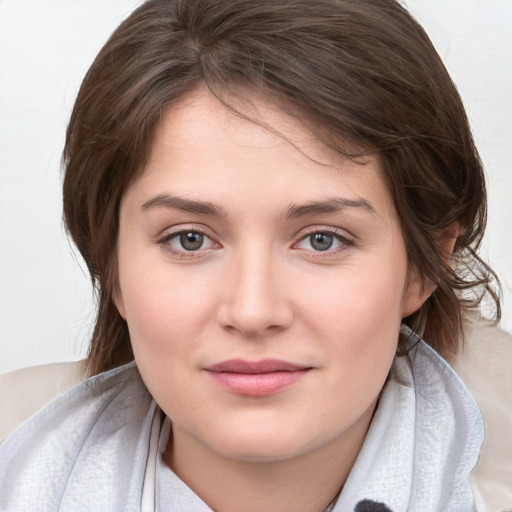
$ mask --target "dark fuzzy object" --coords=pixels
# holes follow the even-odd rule
[[[393,512],[383,503],[377,502],[370,500],[362,500],[355,506],[354,512]]]

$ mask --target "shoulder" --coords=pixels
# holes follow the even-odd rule
[[[485,431],[485,436],[478,463],[470,477],[477,504],[481,503],[481,510],[492,511],[512,510],[512,336],[489,322],[482,320],[468,323],[466,344],[463,351],[453,363],[454,368],[471,392],[478,404],[482,413]]]
[[[85,365],[83,361],[56,363],[26,368],[0,375],[0,409],[2,416],[0,423],[0,442],[19,426],[56,397],[85,379]]]

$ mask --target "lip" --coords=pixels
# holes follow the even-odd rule
[[[233,393],[250,396],[262,396],[275,393],[293,384],[303,378],[312,368],[280,360],[270,359],[258,361],[249,361],[238,359],[233,359],[220,362],[204,369],[214,381],[223,388]]]

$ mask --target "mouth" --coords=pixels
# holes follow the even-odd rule
[[[233,393],[250,396],[261,396],[273,394],[295,383],[304,377],[313,368],[279,360],[263,360],[254,362],[236,359],[221,362],[204,369],[209,376],[222,388]]]

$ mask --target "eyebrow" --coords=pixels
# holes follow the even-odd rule
[[[161,207],[176,209],[186,212],[195,214],[206,215],[217,217],[226,217],[228,212],[210,202],[189,200],[181,197],[174,196],[167,194],[160,194],[145,202],[141,207],[142,211],[146,211],[154,208]]]
[[[335,213],[351,208],[360,209],[375,214],[375,210],[371,204],[363,198],[355,200],[343,198],[331,198],[323,201],[315,201],[302,204],[294,204],[290,205],[284,215],[284,219],[294,219],[309,215],[315,215]],[[204,201],[195,201],[168,194],[159,194],[142,204],[141,209],[145,211],[155,208],[162,207],[176,209],[190,213],[218,217],[227,217],[227,211],[220,207],[210,202]]]
[[[294,204],[290,205],[285,215],[285,218],[290,219],[294,219],[309,215],[315,215],[335,213],[351,208],[361,209],[372,214],[376,213],[370,202],[362,198],[355,200],[344,198],[332,198],[322,201],[316,201],[298,205]]]

